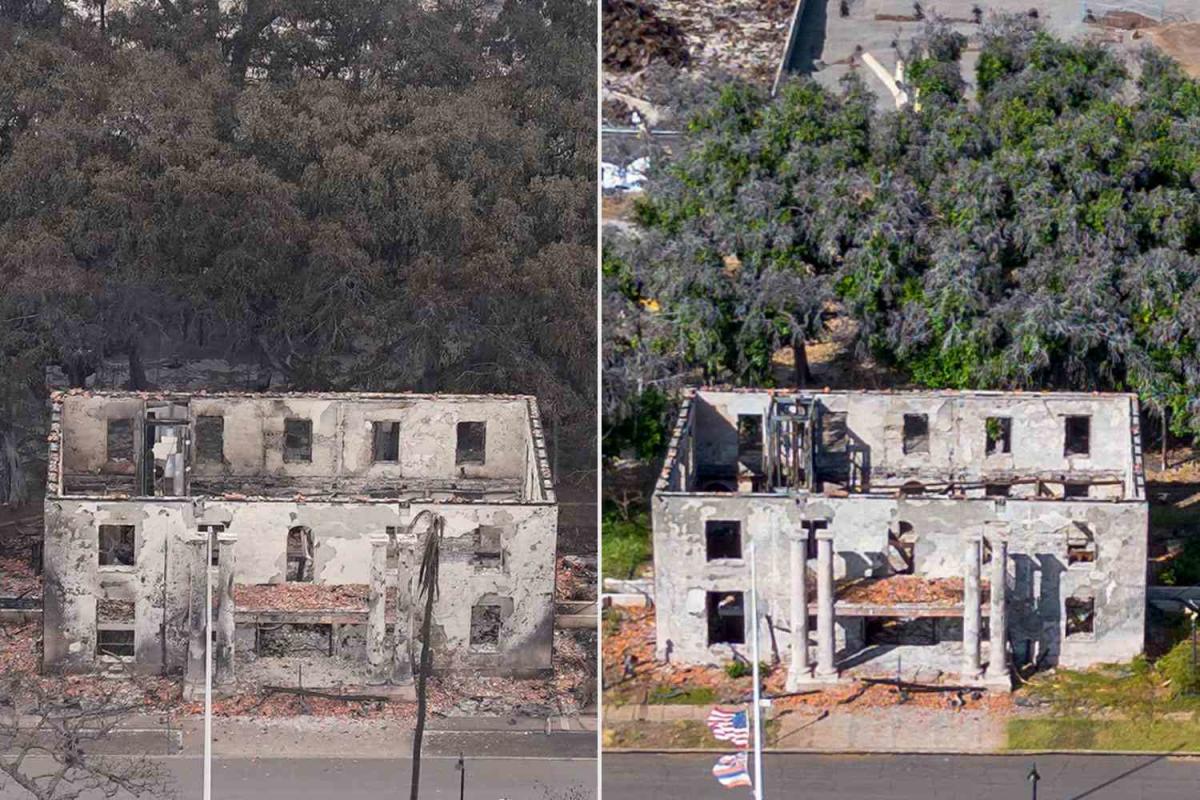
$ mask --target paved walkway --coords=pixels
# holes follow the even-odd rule
[[[769,715],[779,722],[773,750],[841,752],[929,752],[990,753],[1002,750],[1006,740],[1006,717],[979,711],[954,711],[895,706],[885,708],[842,710],[795,709]],[[641,721],[655,722],[703,721],[712,707],[707,705],[646,705],[605,708],[604,725]]]
[[[319,717],[256,718],[252,717],[213,717],[213,755],[224,758],[273,758],[390,759],[412,751],[412,721],[365,718]],[[518,717],[435,717],[428,720],[424,742],[429,752],[465,753],[483,756],[552,756],[594,759],[596,752],[596,716],[556,717],[544,718]],[[93,752],[117,755],[140,754],[170,756],[203,754],[203,717],[188,717],[180,723],[151,715],[134,715],[108,737],[89,746]],[[0,739],[0,753],[5,743]]]

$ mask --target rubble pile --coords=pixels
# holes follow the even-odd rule
[[[720,69],[736,73],[752,80],[772,80],[785,46],[792,13],[795,3],[791,0],[660,0],[661,13],[676,21],[683,30],[692,56],[691,69],[696,70]]]
[[[957,605],[963,603],[964,589],[962,578],[925,578],[913,575],[894,575],[882,578],[853,580],[838,586],[837,598],[839,602],[871,605],[930,604]],[[983,600],[987,599],[987,581],[981,581],[981,593]]]
[[[714,703],[745,703],[752,690],[752,679],[748,676],[731,679],[721,666],[676,665],[657,661],[655,657],[655,630],[653,609],[607,611],[602,651],[605,702],[614,705],[646,702],[652,693],[661,697],[707,689],[712,691]],[[773,698],[773,706],[781,711],[803,708],[855,710],[903,705],[922,708],[969,709],[1002,712],[1013,709],[1012,697],[1006,693],[901,690],[894,686],[873,681],[856,681],[798,694],[788,694],[786,687],[786,667],[779,665],[770,669],[764,681],[764,692]],[[633,677],[626,676],[627,666]]]
[[[33,570],[26,561],[16,558],[0,558],[0,598],[36,599],[42,597],[42,579]]]
[[[603,0],[603,16],[604,66],[618,72],[630,72],[646,68],[652,61],[660,60],[674,67],[685,66],[689,60],[689,53],[682,31],[675,23],[658,15],[652,5],[641,0]]]
[[[77,675],[65,676],[40,674],[41,650],[41,622],[0,625],[0,675],[19,675],[35,681],[41,693],[65,704],[73,701],[106,706],[132,706],[140,704],[148,711],[168,713],[179,710],[180,690],[177,682],[166,678],[131,674],[111,675]]]
[[[795,0],[657,0],[653,12],[660,18],[669,20],[682,36],[682,46],[687,54],[687,61],[676,65],[667,59],[650,57],[636,58],[628,54],[643,54],[641,39],[629,30],[629,23],[620,23],[606,14],[602,25],[605,48],[603,83],[605,106],[603,112],[605,121],[622,124],[632,116],[624,112],[630,106],[621,98],[631,98],[654,103],[658,111],[662,100],[652,98],[651,86],[659,86],[659,95],[670,82],[671,72],[681,76],[695,76],[713,72],[727,72],[767,87],[772,83],[785,49]],[[632,62],[632,66],[620,66],[623,58]]]
[[[595,559],[586,559],[576,556],[562,556],[557,559],[556,572],[555,599],[561,601],[577,600],[581,601],[597,599],[597,571]]]
[[[239,611],[360,611],[367,609],[369,587],[365,584],[319,584],[303,582],[288,582],[290,583],[253,585],[239,584],[234,586],[234,604]]]

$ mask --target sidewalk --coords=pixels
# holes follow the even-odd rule
[[[412,751],[413,725],[410,721],[324,717],[213,717],[213,756],[221,758],[315,758],[348,759],[396,758]],[[425,728],[425,746],[431,753],[464,751],[467,755],[505,754],[539,756],[558,753],[571,757],[595,757],[597,719],[593,716],[516,717],[430,717]],[[92,745],[92,751],[112,755],[168,755],[197,756],[203,753],[204,718],[197,716],[171,722],[157,715],[135,715],[105,739]]]
[[[769,710],[766,718],[776,723],[768,750],[784,752],[960,753],[973,754],[1002,752],[1006,741],[1006,725],[1010,717],[982,711],[951,711],[895,706],[852,711],[809,709]],[[609,726],[639,722],[662,723],[689,721],[703,722],[711,707],[706,705],[632,705],[605,709],[604,724]],[[713,739],[713,750],[723,746]]]

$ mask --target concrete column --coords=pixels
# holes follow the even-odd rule
[[[1002,535],[996,535],[989,538],[992,549],[990,599],[990,622],[989,658],[986,676],[989,682],[1010,683],[1010,678],[1007,657],[1007,588],[1006,584],[1007,564],[1007,539]]]
[[[980,534],[972,533],[967,536],[964,554],[963,641],[963,651],[962,674],[965,679],[977,679],[981,675],[980,662],[981,592],[980,581],[982,542]]]
[[[837,672],[834,662],[835,645],[834,610],[833,532],[826,530],[816,532],[818,549],[817,560],[817,653],[816,678],[836,678]]]
[[[391,671],[391,683],[398,685],[413,685],[413,665],[410,629],[412,617],[412,576],[413,552],[411,545],[407,542],[397,541],[399,552],[395,592],[396,596],[395,619],[393,629],[393,649]]]
[[[800,682],[811,677],[812,666],[809,658],[808,645],[807,558],[807,531],[802,530],[790,536],[790,600],[791,628],[791,657],[787,681],[787,691],[796,691]]]
[[[206,617],[207,583],[209,579],[208,542],[208,533],[184,541],[190,549],[188,557],[189,602],[188,606],[189,636],[185,675],[185,692],[203,691],[205,680],[205,649],[207,645]]]
[[[388,540],[386,534],[374,534],[369,537],[371,551],[366,648],[372,683],[383,683],[387,678],[386,650],[386,559]]]
[[[234,665],[235,649],[235,605],[233,588],[234,584],[235,564],[234,546],[237,540],[236,534],[221,532],[217,538],[217,546],[219,550],[218,605],[216,624],[216,643],[214,653],[214,680],[217,685],[226,685],[233,682],[235,675]]]

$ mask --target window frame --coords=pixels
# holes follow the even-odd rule
[[[292,417],[285,417],[282,441],[282,457],[284,463],[313,463],[313,422],[312,418]],[[298,450],[289,444],[289,439],[296,435],[289,431],[289,426],[299,423],[305,424],[307,431],[307,446],[304,452],[305,457],[296,457],[292,452]]]
[[[1064,458],[1090,458],[1091,427],[1092,416],[1083,414],[1069,414],[1064,416],[1064,437],[1063,452]],[[1086,426],[1084,437],[1086,449],[1082,450],[1071,450],[1071,441],[1072,437],[1071,430],[1072,424],[1078,424],[1082,421]]]
[[[94,657],[99,660],[115,663],[119,663],[129,659],[135,659],[137,650],[137,640],[136,625],[127,623],[97,623],[95,640]],[[128,646],[130,651],[128,656],[101,650],[102,633],[115,633],[130,634]]]
[[[128,417],[118,417],[105,419],[105,460],[106,464],[121,463],[135,463],[137,448],[135,419]],[[113,435],[113,426],[122,424],[128,426],[129,451],[127,456],[114,457],[111,446]]]
[[[744,561],[744,538],[742,521],[738,519],[711,518],[704,521],[705,531],[705,557],[706,563],[729,561]],[[732,533],[736,540],[737,555],[713,555],[713,537],[719,534],[718,526],[732,526]]]
[[[468,646],[471,653],[488,654],[496,654],[502,652],[504,628],[504,608],[500,603],[477,602],[472,604],[470,612],[471,616],[468,637]],[[497,619],[496,632],[496,640],[494,644],[478,642],[474,639],[476,624],[475,619],[476,609],[495,609]]]
[[[928,413],[904,413],[902,423],[902,451],[904,456],[928,456],[931,451],[931,436]],[[918,449],[914,448],[910,449],[910,439],[916,439],[918,435],[910,431],[910,421],[919,421],[924,426],[923,446]]]
[[[200,464],[215,464],[219,465],[225,463],[224,453],[225,435],[225,416],[221,414],[201,414],[196,416],[193,434],[194,438],[192,449],[195,463]],[[203,422],[205,420],[210,421],[206,424],[211,425],[213,420],[219,421],[219,446],[220,454],[218,458],[213,458],[205,455],[201,443],[207,440],[208,436],[202,436]],[[212,435],[211,430],[208,435]]]
[[[1012,416],[988,416],[985,420],[985,457],[1012,456]],[[999,427],[999,434],[993,438],[990,428],[994,421]]]
[[[747,612],[745,591],[713,591],[706,591],[705,613],[706,631],[706,642],[708,647],[727,645],[744,645],[747,640]],[[720,616],[720,598],[734,594],[740,598],[740,603],[742,623],[740,640],[736,641],[730,640],[713,640],[714,629],[713,614]]]
[[[1097,623],[1097,610],[1094,596],[1066,596],[1063,602],[1063,632],[1064,640],[1083,641],[1095,639]],[[1087,617],[1090,621],[1090,629],[1071,631],[1071,625],[1072,615],[1069,609],[1074,602],[1089,606],[1089,613]]]
[[[135,524],[119,522],[102,522],[97,524],[96,534],[97,550],[97,568],[102,571],[111,571],[115,572],[132,571],[137,568],[138,530]],[[102,560],[106,552],[110,552],[111,548],[107,549],[102,546],[102,539],[105,528],[127,529],[132,532],[131,554],[129,563],[111,563],[105,564]]]
[[[372,444],[371,451],[373,464],[398,464],[400,460],[400,422],[396,420],[373,420],[371,424],[372,438]],[[389,451],[392,457],[380,458],[381,426],[389,426],[392,430]]]
[[[460,420],[456,422],[455,461],[455,466],[481,466],[486,465],[487,443],[487,420]],[[480,439],[477,459],[475,447],[468,448],[464,446],[464,434],[478,429]]]

